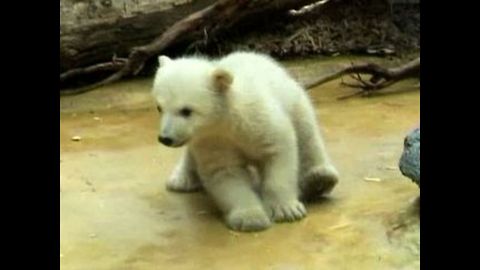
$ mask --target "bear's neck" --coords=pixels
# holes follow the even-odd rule
[[[199,130],[192,142],[196,144],[205,141],[210,141],[208,142],[216,141],[220,143],[225,141],[236,142],[240,138],[246,141],[261,141],[263,136],[254,131],[262,130],[261,124],[265,121],[257,121],[256,117],[253,117],[254,121],[244,117],[248,115],[242,115],[229,112],[225,112],[215,121]]]

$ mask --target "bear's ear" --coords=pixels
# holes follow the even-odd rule
[[[228,72],[222,69],[216,69],[213,73],[213,84],[214,88],[217,92],[222,93],[226,92],[230,87],[233,81],[233,79],[232,75]]]
[[[171,62],[172,61],[168,56],[162,55],[158,57],[159,67],[162,67],[166,65],[166,64]]]

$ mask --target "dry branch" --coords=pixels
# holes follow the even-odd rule
[[[322,0],[305,6],[301,8],[298,10],[290,10],[289,13],[292,16],[297,16],[302,15],[306,13],[311,12],[315,9],[325,4],[331,0]]]
[[[103,71],[117,71],[124,67],[127,60],[128,59],[118,58],[113,60],[111,61],[113,62],[102,63],[94,65],[84,68],[76,68],[60,74],[60,82],[63,82],[73,77],[95,73]]]
[[[314,87],[339,78],[345,75],[353,75],[355,76],[350,76],[358,82],[358,84],[352,84],[342,83],[348,86],[361,89],[364,91],[372,91],[384,88],[406,78],[413,77],[419,77],[420,73],[420,57],[419,57],[401,66],[393,68],[385,68],[376,64],[370,63],[354,65],[353,64],[331,74],[324,76],[304,85],[306,89],[310,89]],[[372,76],[367,82],[361,78],[360,74],[368,74]]]

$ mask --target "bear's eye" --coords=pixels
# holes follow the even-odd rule
[[[159,106],[157,106],[157,111],[160,113],[162,113],[162,108]]]
[[[180,115],[184,117],[189,117],[191,115],[192,111],[190,108],[186,107],[184,108],[182,108],[179,112]]]

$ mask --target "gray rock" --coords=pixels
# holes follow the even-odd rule
[[[400,159],[399,166],[400,170],[404,176],[408,177],[420,187],[420,128],[417,128],[410,133],[404,140],[404,149],[402,155]]]

